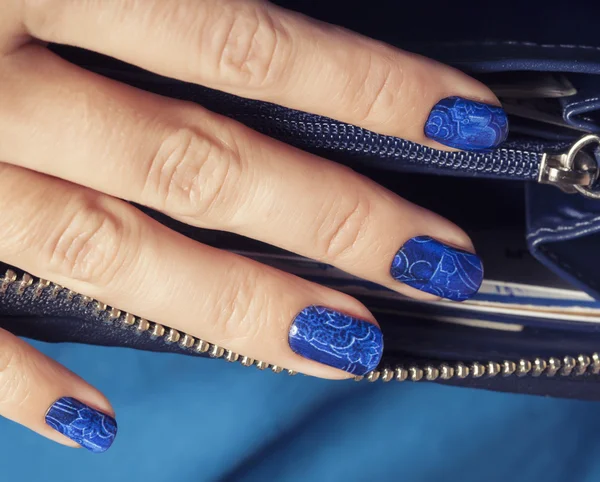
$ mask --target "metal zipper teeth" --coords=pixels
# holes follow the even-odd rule
[[[467,173],[477,173],[508,178],[527,180],[537,179],[545,147],[534,143],[517,148],[505,147],[489,151],[476,152],[462,151],[441,151],[420,145],[404,139],[374,133],[353,125],[339,123],[323,118],[294,111],[289,111],[278,115],[266,114],[233,114],[236,120],[250,122],[254,128],[268,135],[279,138],[283,137],[303,148],[319,148],[331,151],[376,156],[381,159],[395,162],[402,161],[425,167],[432,167]],[[556,143],[555,148],[563,148],[571,143]]]
[[[460,362],[390,367],[372,371],[363,376],[356,376],[353,380],[374,382],[380,380],[384,382],[397,381],[430,381],[488,377],[556,377],[582,376],[587,374],[600,375],[600,353],[594,353],[590,355],[585,355],[543,358],[526,359],[498,362],[494,361],[466,363]],[[124,328],[131,328],[167,343],[178,343],[181,348],[190,352],[205,353],[214,358],[222,358],[230,362],[238,362],[245,366],[254,366],[261,370],[269,369],[276,373],[284,372],[295,376],[295,371],[250,358],[180,331],[133,315],[44,279],[36,278],[26,272],[19,278],[16,272],[9,269],[0,280],[0,296],[4,295],[10,287],[15,287],[15,294],[23,296],[27,290],[31,290],[33,298],[37,298],[46,293],[55,298],[62,294],[73,303],[85,306],[92,304],[97,315],[106,315],[106,320]]]

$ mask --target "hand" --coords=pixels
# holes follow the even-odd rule
[[[51,54],[39,41],[69,44],[100,52],[167,76],[325,116],[442,149],[491,147],[505,138],[507,125],[497,100],[486,87],[452,68],[259,1],[246,0],[128,0],[97,2],[77,0],[6,0],[0,20],[0,255],[1,260],[119,308],[184,331],[237,352],[310,375],[334,379],[363,374],[377,367],[383,347],[382,335],[372,314],[354,298],[236,255],[196,243],[149,218],[124,200],[148,206],[190,225],[239,233],[336,266],[342,270],[416,298],[431,299],[440,296],[461,300],[473,294],[481,284],[482,268],[467,235],[452,223],[397,196],[347,168],[294,149],[196,105],[146,93],[80,69]],[[58,442],[74,445],[64,435],[94,451],[106,450],[117,432],[109,402],[93,388],[7,332],[0,333],[0,413]]]

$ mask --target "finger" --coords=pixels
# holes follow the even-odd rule
[[[380,132],[439,147],[436,141],[451,147],[467,149],[489,148],[503,141],[507,133],[506,116],[502,110],[493,106],[500,103],[487,87],[453,68],[338,28],[315,21],[264,2],[241,0],[159,0],[107,2],[84,2],[77,0],[49,0],[42,2],[26,2],[23,22],[33,36],[49,41],[79,46],[115,57],[167,76],[201,84],[247,97],[269,101],[293,108],[327,116]]]
[[[435,295],[457,300],[466,299],[477,291],[482,280],[481,264],[475,256],[450,247],[473,250],[468,236],[452,223],[393,194],[347,168],[291,148],[196,106],[148,94],[80,70],[53,56],[40,47],[7,62],[0,97],[5,115],[0,118],[0,156],[8,161],[151,207],[189,224],[239,233],[336,266],[355,275],[414,297]],[[419,243],[413,240],[425,236],[444,242]],[[49,84],[46,79],[51,75],[55,81]]]
[[[63,444],[73,446],[79,445],[93,452],[98,453],[106,451],[112,444],[116,435],[117,428],[112,409],[104,396],[70,371],[36,350],[20,339],[0,329],[0,415],[27,427],[50,439]]]
[[[364,374],[377,366],[382,352],[382,335],[369,311],[355,299],[233,254],[198,244],[156,222],[125,202],[85,188],[10,165],[3,165],[0,171],[0,192],[10,192],[18,187],[20,196],[0,196],[1,220],[0,259],[40,276],[124,310],[183,331],[244,355],[301,372],[331,378],[338,378]]]

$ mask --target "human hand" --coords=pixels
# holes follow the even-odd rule
[[[493,94],[484,85],[449,67],[256,0],[128,0],[97,2],[77,0],[6,0],[0,24],[0,260],[125,310],[173,327],[248,356],[311,375],[334,379],[363,374],[377,367],[383,348],[382,334],[372,314],[354,298],[225,251],[201,245],[156,222],[125,201],[146,205],[190,225],[238,233],[320,261],[414,298],[464,300],[478,290],[483,270],[467,235],[454,224],[399,197],[349,169],[275,141],[197,105],[147,93],[82,70],[51,54],[41,42],[66,43],[102,53],[163,75],[321,115],[441,149],[475,149],[495,146],[507,136],[506,117]],[[0,414],[61,443],[73,444],[61,434],[94,451],[105,451],[113,441],[116,428],[109,403],[97,390],[9,333],[0,332]]]

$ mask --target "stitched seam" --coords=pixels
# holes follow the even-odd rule
[[[485,41],[481,42],[475,41],[468,41],[464,42],[441,42],[440,45],[451,46],[471,45],[482,46],[493,46],[512,45],[525,47],[555,49],[576,49],[600,51],[600,46],[565,44],[539,44],[534,42],[516,41]]]
[[[558,241],[551,236],[544,236],[537,239],[531,242],[532,247],[536,247],[541,243],[551,242],[555,242]],[[585,233],[585,228],[581,230],[573,230],[565,234],[567,234],[571,236],[579,236],[583,234],[589,234],[591,233]],[[596,234],[596,232],[592,232],[591,234]],[[559,241],[564,241],[562,240],[558,240]]]
[[[595,102],[600,100],[600,97],[596,97],[592,98],[567,104],[569,106],[567,107],[572,107],[584,104],[590,102]]]
[[[600,221],[600,215],[590,220],[578,222],[573,225],[569,226],[559,226],[555,228],[551,228],[545,227],[539,228],[534,232],[527,235],[527,239],[533,238],[542,232],[555,233],[566,231],[573,231],[579,228],[589,226],[595,222]]]

